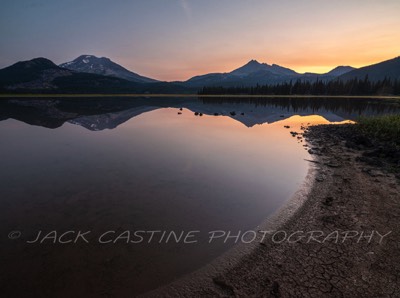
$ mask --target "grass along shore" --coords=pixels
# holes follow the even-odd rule
[[[365,133],[375,139],[378,139],[385,142],[391,143],[396,146],[400,146],[400,115],[386,115],[388,116],[370,117],[362,117],[358,120],[358,124],[361,131]]]

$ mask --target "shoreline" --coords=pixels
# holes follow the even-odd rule
[[[256,229],[283,231],[288,235],[314,232],[312,242],[306,237],[297,242],[285,240],[285,234],[281,233],[283,241],[255,241],[250,244],[239,244],[223,255],[204,267],[156,290],[143,294],[144,297],[192,297],[203,296],[224,297],[228,296],[277,297],[375,297],[382,296],[389,297],[400,291],[400,284],[397,277],[400,271],[400,234],[400,205],[398,201],[400,194],[399,174],[388,173],[389,165],[377,156],[369,157],[379,144],[371,145],[355,132],[354,125],[325,125],[311,127],[305,136],[315,159],[309,161],[310,167],[306,180],[300,190],[273,216]]]

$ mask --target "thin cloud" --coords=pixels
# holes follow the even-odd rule
[[[180,3],[184,11],[185,15],[189,18],[191,18],[192,14],[191,8],[187,0],[180,0]]]

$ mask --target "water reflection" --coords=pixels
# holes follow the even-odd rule
[[[299,130],[301,124],[339,122],[361,113],[375,114],[393,112],[395,107],[364,103],[364,108],[348,108],[348,101],[333,106],[329,103],[316,107],[314,101],[302,103],[296,101],[230,102],[216,100],[156,99],[136,99],[12,100],[0,102],[1,165],[0,178],[0,213],[1,235],[7,235],[11,231],[22,231],[20,239],[1,238],[0,253],[3,268],[0,280],[4,296],[16,296],[65,297],[132,296],[171,281],[185,273],[195,270],[227,250],[234,243],[208,242],[208,232],[215,230],[242,230],[253,229],[281,206],[294,193],[305,177],[308,166],[304,160],[309,157],[301,139],[293,138],[284,126],[291,126],[290,130]],[[197,242],[189,245],[156,242],[133,244],[122,240],[115,243],[101,244],[96,240],[105,231],[115,231],[115,235],[128,231],[199,231],[196,237]],[[47,241],[41,244],[27,244],[26,240],[34,239],[38,231],[61,233],[69,231],[91,231],[88,236],[89,243],[83,242],[64,244]],[[195,111],[204,116],[194,116]]]
[[[400,106],[395,103],[389,103],[380,99],[328,98],[227,98],[220,97],[214,98],[206,97],[198,99],[166,98],[93,98],[45,99],[41,100],[23,99],[4,100],[0,101],[0,121],[11,118],[31,124],[52,128],[60,127],[66,122],[80,125],[90,130],[112,129],[134,117],[146,112],[166,107],[183,108],[206,115],[225,115],[234,119],[249,127],[259,124],[276,122],[295,115],[303,116],[317,114],[322,116],[330,121],[355,120],[360,116],[368,116],[400,112]],[[235,116],[230,115],[234,110]]]

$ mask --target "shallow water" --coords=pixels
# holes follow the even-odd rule
[[[1,252],[2,264],[1,287],[5,293],[34,293],[42,297],[58,297],[111,296],[118,297],[138,294],[157,287],[201,267],[234,245],[234,240],[214,239],[210,243],[212,231],[219,230],[237,235],[240,231],[253,230],[288,200],[300,186],[306,176],[308,165],[304,159],[310,158],[303,139],[291,136],[290,131],[300,131],[302,125],[334,122],[340,123],[363,114],[369,115],[393,112],[394,107],[375,103],[342,101],[338,104],[294,100],[226,101],[211,99],[136,99],[13,100],[0,102],[0,146],[1,150],[0,193]],[[79,232],[87,234],[76,238]],[[203,113],[195,117],[194,112]],[[62,238],[57,237],[68,231]]]

